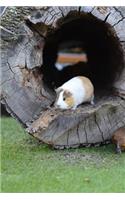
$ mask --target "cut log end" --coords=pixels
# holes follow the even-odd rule
[[[2,66],[1,64],[2,71],[1,96],[2,102],[6,104],[7,110],[26,127],[29,133],[40,140],[56,148],[62,149],[71,147],[75,148],[79,146],[89,146],[93,144],[97,145],[110,140],[114,131],[125,125],[125,35],[124,28],[125,24],[125,8],[117,7],[54,7],[24,8],[8,7],[2,16],[1,21],[2,28],[1,32],[2,38]],[[74,111],[64,111],[56,110],[53,106],[55,99],[55,94],[54,89],[73,77],[78,75],[83,75],[89,77],[92,81],[95,87],[96,104],[94,108],[92,105],[86,104],[82,105]],[[72,65],[68,64],[64,69],[57,69],[57,62],[62,62],[59,56],[64,50],[69,51],[81,51],[80,58],[75,59],[73,62],[68,58],[64,64],[71,61]],[[30,14],[28,18],[25,13]],[[24,23],[21,22],[23,18]],[[85,56],[84,60],[82,55]],[[16,13],[18,14],[16,19]],[[112,94],[112,88],[114,88]]]

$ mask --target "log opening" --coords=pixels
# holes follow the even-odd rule
[[[96,89],[111,89],[115,81],[119,79],[120,75],[123,70],[124,66],[123,51],[119,40],[112,26],[104,21],[101,20],[89,13],[80,12],[76,11],[70,11],[67,16],[62,18],[58,19],[57,24],[57,28],[54,30],[49,32],[47,35],[43,52],[43,64],[42,68],[43,72],[43,79],[49,88],[55,89],[53,88],[58,87],[71,78],[78,75],[88,76],[92,81]],[[58,58],[58,54],[60,50],[60,47],[65,49],[69,49],[69,45],[73,47],[81,48],[86,52],[87,56],[87,62],[79,62],[73,65],[69,65],[61,70],[56,69],[56,63]]]

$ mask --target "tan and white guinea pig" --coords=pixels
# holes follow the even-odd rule
[[[85,102],[90,102],[93,106],[94,102],[94,89],[93,85],[90,80],[86,77],[82,76],[78,76],[71,79],[55,90],[57,95],[57,97],[54,105],[55,105],[56,108],[65,109],[71,109],[75,110],[77,107],[79,105]]]

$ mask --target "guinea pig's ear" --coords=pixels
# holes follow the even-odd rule
[[[70,91],[66,90],[65,90],[63,94],[64,97],[67,98],[72,96],[72,93]]]
[[[60,87],[59,87],[55,89],[55,92],[58,93],[64,90]]]

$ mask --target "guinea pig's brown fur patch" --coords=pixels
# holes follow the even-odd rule
[[[112,139],[112,141],[115,145],[116,144],[118,143],[121,148],[121,150],[125,151],[125,126],[124,128],[120,128],[113,134]]]
[[[63,101],[65,101],[69,108],[73,107],[75,102],[74,103],[74,99],[72,93],[67,90],[65,90],[63,94],[63,99],[66,99]]]

